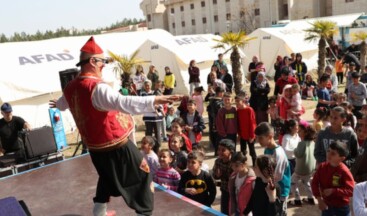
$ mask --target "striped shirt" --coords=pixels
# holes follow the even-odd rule
[[[153,181],[165,187],[170,190],[177,191],[177,189],[179,182],[181,178],[180,174],[174,169],[171,167],[167,169],[161,168],[160,168],[156,171]]]

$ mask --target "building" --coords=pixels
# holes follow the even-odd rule
[[[333,15],[337,15],[353,13],[358,13],[362,12],[366,13],[367,11],[367,1],[365,0],[332,0],[332,13]]]
[[[236,32],[242,29],[249,33],[260,27],[268,27],[287,20],[295,20],[308,18],[321,17],[367,11],[367,0],[310,0],[306,1],[294,0],[144,0],[140,3],[140,7],[146,17],[148,29],[161,28],[166,30],[175,35],[212,33],[217,34],[230,31]]]

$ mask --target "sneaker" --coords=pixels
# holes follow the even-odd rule
[[[302,201],[308,204],[312,205],[316,205],[315,202],[314,198],[303,198]]]
[[[295,207],[296,206],[302,206],[302,204],[301,200],[294,200]]]
[[[308,198],[307,200],[308,204],[312,205],[316,205],[315,204],[314,198]]]
[[[288,205],[291,206],[302,206],[302,201],[300,200],[291,200],[293,201],[288,201]]]

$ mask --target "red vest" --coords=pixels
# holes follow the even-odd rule
[[[92,76],[80,76],[69,83],[64,91],[64,95],[69,105],[70,110],[73,116],[80,133],[83,141],[91,151],[111,147],[119,143],[123,140],[127,138],[134,128],[134,122],[131,115],[122,113],[115,111],[105,111],[94,109],[92,102],[92,94],[97,84],[101,82],[100,78]]]

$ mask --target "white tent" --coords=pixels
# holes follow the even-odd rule
[[[202,86],[207,90],[207,78],[214,61],[218,58],[218,54],[223,52],[225,50],[213,49],[216,43],[213,39],[220,39],[220,36],[209,34],[205,34],[201,35],[187,35],[174,37],[174,40],[166,40],[163,38],[149,39],[139,47],[139,57],[150,60],[150,63],[154,65],[158,71],[161,79],[164,79],[164,67],[168,66],[175,75],[178,84],[173,93],[186,94],[189,92],[189,87],[188,80],[189,82],[188,68],[191,60],[195,60],[200,70],[200,78]],[[230,55],[228,52],[223,58],[226,63],[229,71],[231,71],[230,59]],[[241,56],[244,56],[241,51]]]
[[[252,41],[244,48],[244,52],[246,53],[247,57],[245,61],[245,65],[248,66],[251,61],[253,55],[257,55],[262,62],[264,62],[270,76],[274,75],[274,65],[277,55],[284,56],[288,56],[292,53],[301,53],[309,71],[317,68],[318,52],[318,41],[308,42],[303,39],[306,37],[304,30],[312,27],[311,23],[317,20],[326,20],[335,22],[338,27],[344,27],[349,26],[364,13],[356,13],[354,14],[349,14],[326,17],[306,19],[292,21],[283,27],[263,28],[258,29],[251,33],[248,37],[257,37],[257,39]]]
[[[49,99],[58,98],[61,94],[61,86],[59,78],[59,72],[70,68],[74,68],[78,60],[81,46],[88,40],[89,36],[76,37],[60,38],[42,41],[28,42],[6,43],[0,44],[0,57],[5,64],[4,65],[0,82],[0,103],[9,102],[13,105],[14,115],[22,116],[26,120],[34,127],[38,127],[50,124],[47,110]],[[188,75],[187,70],[189,62],[192,58],[196,60],[201,71],[201,80],[206,88],[206,78],[209,72],[211,65],[221,50],[213,50],[212,46],[216,43],[211,39],[219,37],[210,34],[175,37],[163,30],[149,30],[151,31],[105,34],[95,36],[95,40],[105,51],[109,50],[117,54],[123,54],[128,55],[132,54],[135,50],[139,49],[140,51],[138,56],[150,62],[144,66],[146,73],[149,64],[155,65],[160,73],[161,80],[164,76],[164,67],[169,66],[174,73],[178,81],[178,88],[174,91],[177,93],[188,94]],[[76,127],[69,111],[63,113],[64,125],[67,132]],[[109,82],[117,81],[115,75],[112,71],[113,65],[108,65],[104,68],[103,75],[105,80]]]
[[[252,60],[252,57],[256,55],[259,57],[260,61],[264,62],[267,72],[269,76],[273,76],[275,71],[274,70],[274,65],[277,55],[284,56],[288,56],[292,53],[301,53],[303,57],[303,61],[307,64],[309,70],[313,69],[317,67],[317,63],[318,51],[317,41],[313,42],[308,42],[304,41],[305,35],[304,31],[295,29],[288,29],[284,27],[278,28],[259,28],[247,36],[252,37],[256,37],[256,39],[248,42],[250,43],[244,47],[244,52],[246,55],[245,64],[247,67]]]

